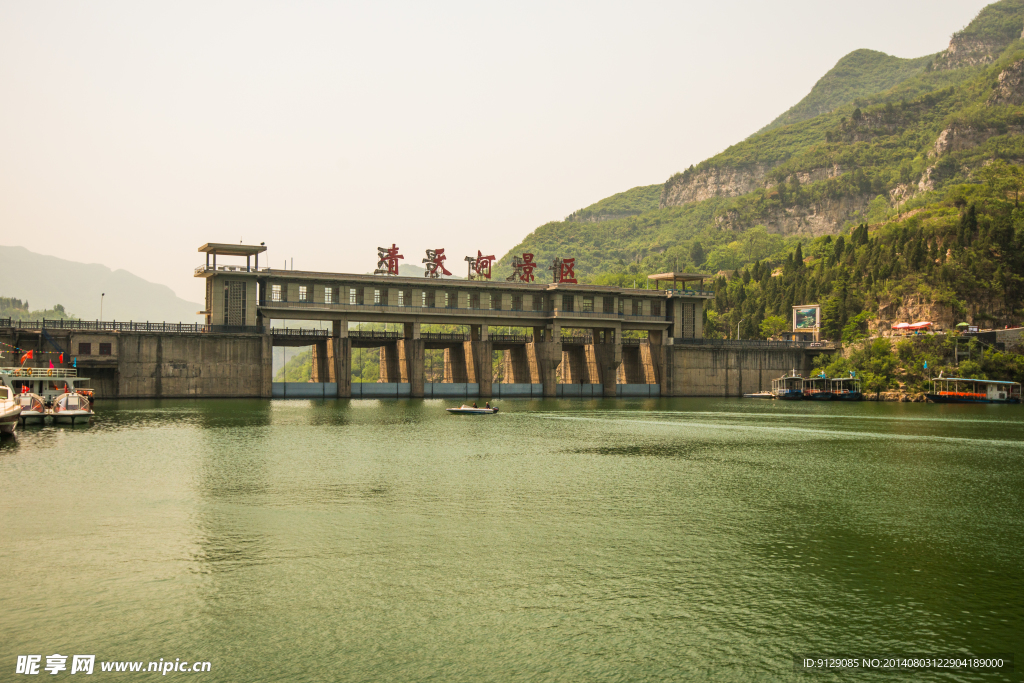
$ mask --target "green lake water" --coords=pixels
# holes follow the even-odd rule
[[[0,442],[0,680],[38,680],[14,674],[17,655],[96,654],[95,680],[312,681],[393,681],[948,680],[1020,680],[1021,674],[953,672],[832,673],[794,671],[794,654],[1024,654],[1024,415],[1022,406],[806,403],[720,399],[503,401],[496,417],[449,417],[444,401],[283,401],[243,400],[99,402],[92,426],[30,427]],[[209,673],[101,673],[100,661],[160,660],[210,661]]]

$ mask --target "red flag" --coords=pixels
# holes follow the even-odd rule
[[[62,364],[63,364],[64,360],[64,354],[62,353],[60,353],[59,358],[59,363]]]
[[[24,354],[21,358],[21,363],[23,364],[28,360],[30,360],[34,358],[33,350],[30,350]]]
[[[50,360],[49,363],[49,369],[53,369],[54,367],[54,363],[53,365],[52,360]]]

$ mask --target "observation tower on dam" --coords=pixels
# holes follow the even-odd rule
[[[571,260],[557,261],[551,268],[526,260],[529,278],[522,275],[524,261],[518,259],[516,280],[491,280],[488,260],[486,276],[473,276],[478,262],[470,257],[469,279],[398,276],[397,247],[381,248],[377,275],[299,271],[258,266],[265,246],[207,243],[198,249],[207,259],[194,273],[206,281],[205,318],[210,331],[228,334],[270,334],[274,346],[314,346],[313,382],[331,386],[337,397],[364,396],[589,396],[660,395],[662,383],[671,381],[665,348],[675,343],[702,339],[704,302],[714,296],[702,286],[708,275],[673,273],[652,277],[654,290],[576,284]],[[351,382],[352,350],[360,348],[380,348],[379,386]],[[442,382],[425,382],[425,351],[443,349],[444,367]],[[271,320],[330,321],[330,330],[270,329]],[[350,323],[388,323],[399,331],[360,331],[350,328]],[[503,382],[494,383],[494,365],[501,366]],[[522,330],[519,334],[501,334],[507,327]],[[439,274],[426,258],[427,273]]]

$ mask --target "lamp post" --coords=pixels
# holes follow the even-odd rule
[[[103,303],[105,295],[105,293],[101,293],[100,315],[100,322],[104,321],[103,320]]]
[[[744,319],[741,318],[738,323],[737,326],[737,335],[736,340],[739,340],[739,333],[741,325]]]

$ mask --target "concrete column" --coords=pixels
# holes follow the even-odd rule
[[[563,346],[562,359],[562,379],[565,384],[587,384],[591,383],[589,378],[588,367],[586,360],[586,346],[572,345],[570,346]]]
[[[346,337],[333,336],[329,339],[327,348],[329,361],[333,368],[333,373],[337,387],[336,396],[340,398],[351,398],[351,342],[347,335],[347,324],[345,328]]]
[[[515,346],[505,352],[506,356],[506,377],[513,383],[531,383],[530,363],[528,357],[527,349],[523,346]]]
[[[492,362],[492,355],[493,347],[491,342],[484,340],[480,341],[471,341],[463,343],[466,362],[467,378],[468,383],[478,383],[479,395],[482,398],[490,398],[492,394],[493,373]],[[487,326],[483,326],[485,333]]]
[[[410,340],[416,340],[420,339],[421,333],[421,324],[418,322],[404,323],[404,338]]]
[[[273,345],[271,336],[268,334],[261,334],[261,371],[260,396],[264,398],[272,398],[273,369]]]
[[[348,319],[332,320],[332,338],[348,338]]]
[[[401,374],[398,353],[398,348],[396,343],[387,343],[380,346],[379,359],[379,382],[384,383],[397,383],[401,382]]]
[[[471,336],[472,341],[488,341],[488,327],[485,323],[480,325],[474,325],[470,326]]]
[[[407,338],[398,341],[397,345],[398,361],[401,373],[401,381],[410,383],[410,396],[414,398],[422,398],[424,394],[424,373],[425,345],[424,341],[418,338]]]
[[[594,350],[604,397],[612,398],[616,397],[618,370],[623,361],[622,347],[620,343],[607,342],[594,344]],[[610,339],[610,332],[606,332],[606,339]]]
[[[539,383],[543,385],[543,397],[556,397],[557,389],[557,383],[555,372],[562,359],[562,345],[560,339],[556,342],[546,341],[538,342],[535,334],[535,341],[527,345],[527,353],[535,367],[536,375],[531,377],[532,383]]]
[[[445,365],[443,383],[466,383],[469,381],[467,375],[467,362],[464,344],[455,345],[449,346],[444,349],[444,359]]]
[[[331,363],[328,362],[328,345],[327,340],[317,343],[313,346],[312,371],[311,381],[316,382],[328,382],[332,381],[330,377],[331,373]]]

